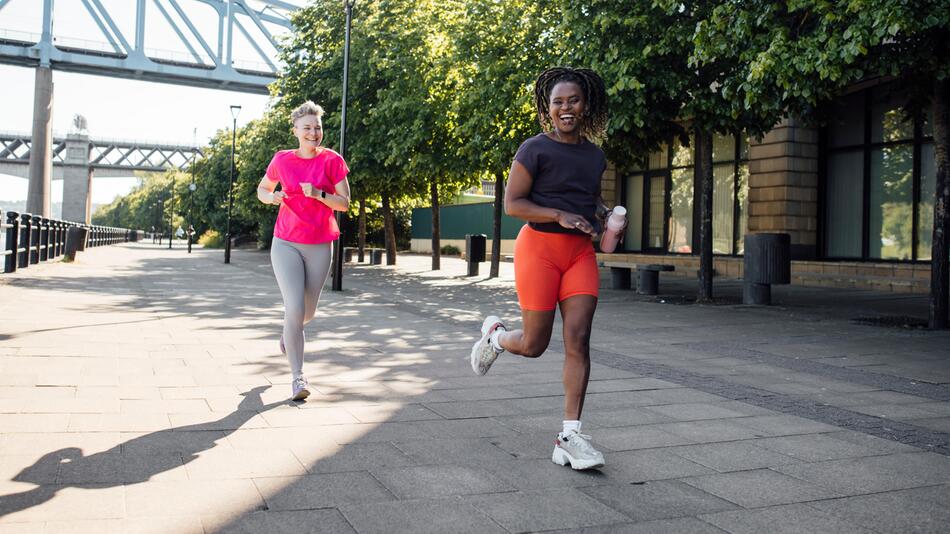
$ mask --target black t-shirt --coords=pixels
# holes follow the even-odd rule
[[[594,217],[601,191],[601,178],[606,168],[606,157],[600,148],[586,139],[578,144],[566,144],[554,140],[543,133],[530,138],[521,144],[514,158],[525,167],[534,180],[527,199],[538,205],[578,214],[586,218],[599,234],[601,223]],[[587,234],[577,229],[565,228],[556,222],[533,223],[529,226],[539,231],[557,233]]]

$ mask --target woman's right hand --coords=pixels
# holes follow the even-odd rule
[[[576,214],[558,210],[556,220],[562,227],[572,229],[577,229],[588,234],[593,235],[594,231],[593,227],[583,216]]]

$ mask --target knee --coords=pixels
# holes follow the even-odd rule
[[[564,338],[565,348],[568,355],[573,354],[581,354],[589,358],[590,341],[591,333],[590,328],[583,327],[573,328],[565,329],[564,334]]]

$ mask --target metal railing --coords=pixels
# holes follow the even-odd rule
[[[138,233],[133,230],[95,225],[89,225],[43,217],[26,213],[22,214],[14,211],[0,211],[0,230],[3,234],[3,246],[0,253],[3,257],[4,273],[11,273],[38,263],[57,259],[65,253],[67,232],[70,227],[86,228],[88,236],[85,246],[90,247],[102,246],[136,240]]]

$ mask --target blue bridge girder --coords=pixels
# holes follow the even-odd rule
[[[53,0],[34,0],[37,9],[43,9],[42,35],[2,29],[2,11],[12,0],[0,0],[0,63],[31,67],[47,67],[55,70],[144,80],[149,81],[261,94],[268,94],[267,86],[279,76],[280,69],[273,57],[264,50],[269,45],[276,50],[279,46],[275,30],[293,30],[289,14],[300,7],[295,2],[279,0],[188,0],[210,6],[216,12],[218,21],[216,35],[203,35],[190,12],[182,7],[181,0],[136,0],[135,35],[128,35],[115,23],[115,18],[100,0],[82,0],[83,5],[103,35],[103,42],[77,41],[57,36],[53,27]],[[161,18],[170,26],[187,52],[162,51],[145,47],[145,34],[149,21],[146,14],[152,19]],[[237,60],[233,57],[234,37],[237,33],[242,35],[260,59],[253,62]],[[145,10],[148,2],[154,3],[155,9]]]

